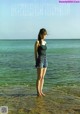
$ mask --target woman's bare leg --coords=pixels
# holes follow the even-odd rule
[[[41,84],[43,72],[43,68],[37,68],[37,79],[36,83],[37,95],[39,96],[43,95],[41,93]]]
[[[43,72],[41,80],[41,84],[40,91],[43,96],[44,96],[46,95],[42,92],[44,81],[44,77],[46,73],[47,68],[43,68]]]

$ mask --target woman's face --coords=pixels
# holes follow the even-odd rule
[[[44,35],[44,39],[45,39],[47,35]]]
[[[43,39],[45,39],[47,35],[46,34],[44,35],[43,33],[42,38]]]

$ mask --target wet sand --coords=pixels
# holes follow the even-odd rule
[[[9,113],[7,114],[80,114],[80,87],[78,86],[68,86],[70,87],[66,86],[62,87],[63,86],[52,87],[54,88],[48,89],[44,88],[44,93],[45,91],[46,95],[45,97],[37,97],[36,93],[36,89],[24,86],[11,86],[13,87],[9,86],[11,87],[0,87],[0,106],[8,106],[8,111]]]

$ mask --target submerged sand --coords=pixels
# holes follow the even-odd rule
[[[37,97],[35,88],[32,88],[24,86],[11,86],[13,87],[9,86],[11,87],[0,87],[0,106],[8,106],[8,114],[80,114],[80,87],[78,86],[68,86],[70,87],[66,86],[62,87],[62,86],[53,87],[49,89],[44,88],[44,93],[45,91],[46,95],[45,97]]]

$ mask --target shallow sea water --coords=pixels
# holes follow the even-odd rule
[[[46,39],[47,43],[47,52],[48,66],[45,78],[45,82],[43,91],[46,93],[46,96],[40,98],[36,96],[36,90],[35,86],[36,80],[36,71],[34,57],[34,46],[35,40],[0,40],[0,106],[5,105],[7,105],[9,109],[9,114],[59,114],[80,114],[80,40],[50,40]]]

